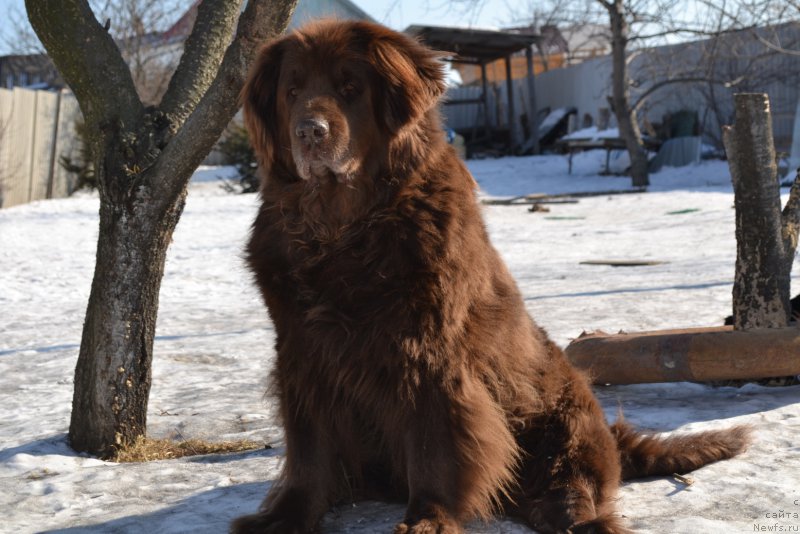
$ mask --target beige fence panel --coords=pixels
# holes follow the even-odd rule
[[[36,96],[34,91],[19,89],[14,89],[11,94],[12,104],[12,112],[3,141],[8,157],[9,164],[4,182],[4,199],[3,208],[29,202],[31,197],[31,168],[35,106]]]
[[[0,207],[2,207],[5,190],[9,187],[8,182],[16,173],[12,171],[12,158],[9,147],[6,142],[11,134],[11,130],[10,126],[13,101],[12,91],[4,89],[0,89]]]
[[[75,133],[75,123],[80,114],[76,101],[71,94],[15,88],[11,90],[0,89],[0,170],[0,208],[8,207],[41,199],[64,197],[71,193],[74,188],[74,179],[58,163],[62,155],[74,157],[78,149],[78,139]]]

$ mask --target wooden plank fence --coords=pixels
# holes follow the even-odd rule
[[[79,107],[73,95],[67,92],[37,91],[16,87],[12,90],[0,89],[0,209],[42,199],[66,197],[73,191],[75,179],[58,164],[61,156],[74,157],[78,150],[79,141],[75,131],[75,124],[80,116]]]

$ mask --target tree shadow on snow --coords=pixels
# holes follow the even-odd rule
[[[602,296],[629,293],[642,293],[681,290],[697,290],[723,286],[731,286],[733,281],[726,281],[722,282],[713,282],[697,284],[684,284],[668,286],[642,287],[621,288],[615,289],[577,292],[546,295],[540,295],[523,298],[526,301],[533,301],[560,298],[587,297]]]
[[[163,534],[184,532],[203,533],[214,533],[227,532],[230,521],[239,516],[256,511],[271,482],[257,482],[216,488],[193,495],[171,505],[150,513],[136,514],[94,524],[42,531],[42,534],[95,533],[132,533],[149,532]]]
[[[752,421],[725,421],[731,419],[766,412],[795,404],[800,405],[800,386],[768,387],[749,384],[742,387],[713,387],[709,385],[687,382],[608,386],[596,386],[592,389],[600,400],[609,421],[615,421],[621,409],[626,420],[638,428],[645,430],[670,431],[693,423],[720,421],[719,428]],[[695,430],[705,430],[699,427]]]
[[[268,481],[215,488],[189,497],[159,510],[149,513],[131,515],[99,523],[43,531],[39,534],[79,534],[133,533],[150,532],[164,534],[190,532],[216,534],[228,531],[229,523],[237,517],[255,512],[273,481]],[[396,504],[365,502],[335,508],[324,517],[321,530],[327,533],[370,534],[377,532],[390,532],[394,525],[403,518],[404,506]]]
[[[82,456],[69,447],[67,434],[58,434],[37,439],[17,446],[0,449],[0,463],[4,462],[10,458],[18,454],[25,454],[33,456],[58,455],[61,456]]]
[[[168,335],[158,335],[154,338],[156,342],[163,341],[172,341],[199,338],[205,338],[225,336],[237,336],[259,331],[269,331],[269,328],[257,328],[255,329],[245,329],[217,332],[191,333]],[[76,350],[80,348],[80,344],[56,344],[56,345],[33,347],[25,347],[0,350],[0,356],[4,356],[22,353],[34,352],[39,353],[46,353],[64,350]]]

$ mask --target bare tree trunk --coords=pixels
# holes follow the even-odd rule
[[[128,443],[145,433],[148,401],[151,382],[151,366],[160,288],[168,245],[182,210],[186,188],[176,198],[165,202],[149,202],[147,198],[151,193],[145,186],[128,192],[130,202],[122,205],[114,203],[106,193],[101,197],[99,238],[95,273],[85,319],[80,352],[75,374],[74,394],[69,436],[72,447],[81,451],[89,451],[102,456],[112,456],[115,447]],[[114,182],[107,176],[97,178],[108,182]]]
[[[113,40],[96,20],[86,0],[26,0],[30,22],[80,103],[91,139],[100,198],[100,227],[96,264],[77,366],[69,438],[74,449],[108,457],[119,447],[145,434],[158,300],[166,253],[183,207],[189,179],[237,111],[238,97],[247,71],[260,43],[284,31],[297,0],[250,0],[240,17],[241,0],[205,0],[199,4],[196,22],[165,96],[157,108],[145,108],[136,92],[130,72]],[[238,19],[236,37],[230,41]]]
[[[780,191],[772,132],[772,124],[768,96],[764,94],[735,94],[735,126],[724,128],[723,135],[735,192],[737,256],[733,296],[734,329],[769,328],[785,327],[791,316],[790,293],[790,274],[796,248],[800,215],[800,175],[795,181],[786,208],[781,212]]]
[[[628,65],[626,56],[629,33],[629,26],[626,18],[624,0],[599,0],[608,12],[612,37],[612,95],[611,99],[615,115],[617,119],[620,136],[625,142],[631,163],[632,185],[638,187],[649,186],[649,180],[647,152],[643,145],[635,111],[631,105],[630,99]]]

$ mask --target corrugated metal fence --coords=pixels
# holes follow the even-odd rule
[[[544,111],[560,108],[573,107],[577,109],[577,128],[588,114],[596,125],[602,108],[609,109],[611,67],[608,58],[599,58],[571,67],[544,72],[535,78],[536,101],[540,120]],[[733,94],[743,90],[717,85],[714,104],[720,116],[712,116],[706,83],[683,83],[664,90],[639,112],[639,117],[658,124],[667,113],[686,109],[699,112],[701,131],[709,144],[714,144],[721,139],[720,117],[725,124],[733,121]],[[793,81],[770,80],[747,87],[747,91],[766,92],[770,96],[774,136],[777,150],[787,151],[792,142],[796,109],[800,92]],[[443,111],[447,125],[463,133],[483,126],[484,120],[482,105],[477,104],[444,106]],[[507,90],[504,82],[489,84],[488,105],[489,122],[493,128],[506,128]],[[529,112],[524,105],[529,100],[527,83],[523,80],[514,80],[515,107],[517,128],[521,122],[521,115]],[[482,91],[478,85],[449,89],[448,98],[477,98]],[[762,64],[793,60],[799,58],[787,57],[766,58]],[[611,125],[616,125],[616,118],[611,114]],[[631,96],[636,97],[637,91],[633,90]]]
[[[58,198],[68,196],[74,188],[74,178],[59,165],[59,157],[72,156],[77,152],[78,139],[75,133],[75,124],[80,115],[79,107],[73,95],[66,92],[38,91],[19,88],[11,90],[0,89],[0,209],[45,198]]]
[[[631,78],[637,82],[630,95],[634,101],[656,81],[675,79],[693,80],[666,86],[651,95],[638,113],[640,120],[656,124],[661,123],[667,114],[682,110],[697,111],[700,128],[706,142],[721,146],[721,126],[733,121],[733,93],[738,92],[764,92],[770,96],[774,135],[777,149],[784,151],[791,145],[797,105],[800,94],[800,58],[796,55],[771,53],[748,32],[744,34],[732,34],[722,43],[735,52],[719,52],[716,57],[709,50],[715,50],[712,40],[704,40],[647,49],[638,54],[630,64]],[[576,127],[580,127],[590,116],[594,124],[600,123],[600,110],[610,110],[612,64],[608,56],[586,61],[572,67],[555,69],[537,75],[534,80],[537,115],[541,119],[544,112],[559,108],[573,107],[577,109]],[[485,120],[482,106],[475,104],[444,106],[447,124],[462,133],[481,127]],[[504,82],[489,84],[487,113],[489,124],[495,128],[506,128],[507,91]],[[525,80],[513,80],[516,118],[514,127],[519,128],[522,113],[531,114],[524,104],[530,101]],[[779,27],[780,42],[800,43],[800,23]],[[452,99],[480,97],[481,89],[478,85],[451,89],[447,94]],[[715,71],[705,72],[713,58]],[[735,80],[736,84],[727,84],[724,80]],[[616,123],[612,113],[610,122]]]

